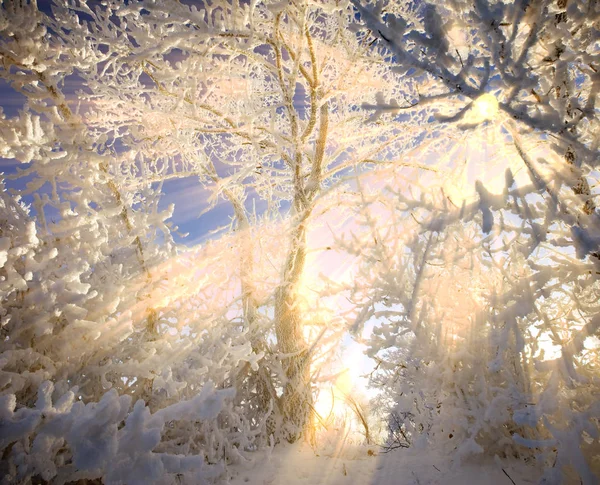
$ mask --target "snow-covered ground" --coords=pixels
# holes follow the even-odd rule
[[[478,461],[474,460],[458,463],[436,452],[407,449],[394,450],[388,453],[380,453],[378,447],[355,446],[329,453],[313,449],[305,443],[276,447],[272,453],[257,454],[251,463],[230,467],[228,471],[230,485],[345,485],[349,484],[372,485],[418,485],[433,484],[456,485],[504,485],[537,483],[541,475],[540,471],[519,461],[495,460]]]

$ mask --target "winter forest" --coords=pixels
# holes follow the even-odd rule
[[[0,482],[8,484],[368,484],[483,483],[596,484],[600,482],[600,26],[600,2],[592,0],[0,0]]]

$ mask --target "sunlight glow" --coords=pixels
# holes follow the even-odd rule
[[[364,345],[353,342],[342,350],[340,357],[344,367],[335,375],[327,379],[319,387],[319,391],[314,406],[316,412],[315,423],[319,436],[319,440],[331,438],[338,433],[355,438],[361,441],[364,436],[364,425],[359,414],[366,415],[364,407],[370,396],[366,386],[367,382],[365,375],[372,367],[364,354]]]
[[[315,404],[315,409],[322,420],[326,423],[334,417],[341,417],[345,415],[348,410],[348,406],[346,403],[346,398],[354,386],[348,370],[344,370],[338,377],[334,385],[329,388],[327,387],[321,389],[317,400]]]
[[[454,146],[450,146],[447,151],[437,153],[437,165],[446,168],[445,178],[442,182],[443,189],[450,202],[459,208],[464,203],[474,203],[481,197],[477,188],[478,183],[491,195],[503,194],[508,180],[514,187],[525,187],[532,183],[531,172],[517,151],[509,120],[501,115],[497,99],[492,94],[486,93],[475,100],[463,119],[464,123],[461,136],[456,138]],[[536,174],[545,181],[552,181],[560,170],[561,160],[544,144],[521,141],[527,152]],[[509,180],[506,176],[510,172]],[[432,179],[432,183],[438,183]]]
[[[476,124],[486,121],[490,121],[495,119],[499,112],[499,105],[495,96],[489,93],[485,93],[480,96],[474,101],[471,109],[473,118],[473,123]]]

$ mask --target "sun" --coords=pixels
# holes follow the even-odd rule
[[[497,116],[499,112],[499,104],[497,98],[493,95],[489,93],[484,93],[476,99],[473,102],[471,110],[474,124],[483,123],[481,122],[494,120]]]
[[[498,195],[505,191],[507,182],[507,172],[509,171],[516,186],[524,186],[530,183],[529,173],[515,149],[513,138],[507,134],[506,117],[502,115],[498,99],[492,93],[484,93],[471,102],[458,130],[454,145],[449,146],[446,152],[439,154],[439,165],[446,168],[443,186],[445,194],[454,205],[459,206],[477,201],[480,196],[477,188],[478,182],[489,194]]]

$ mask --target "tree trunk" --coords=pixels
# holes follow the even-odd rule
[[[311,423],[312,393],[310,378],[310,358],[303,331],[302,314],[298,299],[300,287],[300,281],[305,264],[306,248],[306,220],[310,211],[306,211],[297,227],[293,230],[290,250],[285,265],[283,282],[278,290],[275,305],[276,333],[279,349],[282,355],[282,361],[285,377],[283,392],[280,402],[282,414],[281,435],[290,442],[296,441]]]

